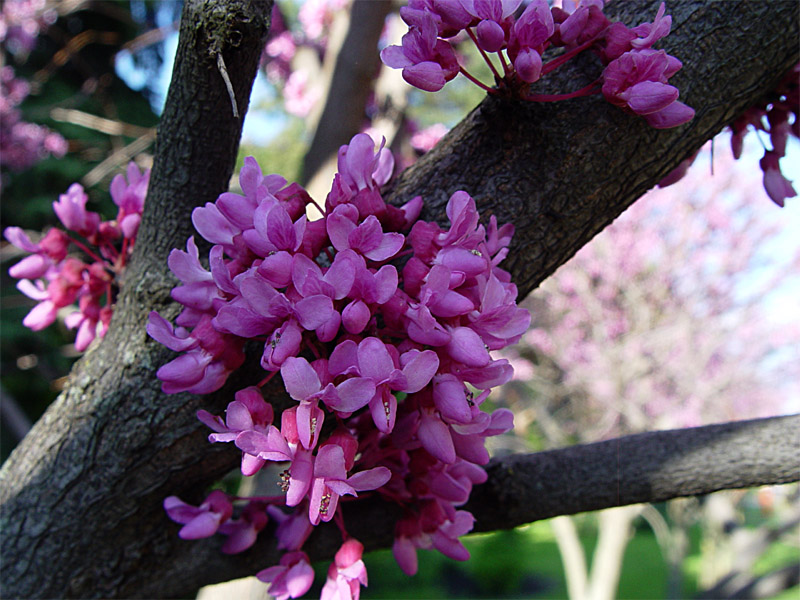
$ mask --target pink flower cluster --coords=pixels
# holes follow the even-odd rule
[[[44,28],[56,21],[57,11],[44,0],[5,0],[0,11],[0,40],[6,49],[13,54],[25,54],[31,51],[35,45],[40,29]]]
[[[760,164],[763,175],[763,185],[770,198],[777,204],[782,207],[786,198],[798,196],[792,185],[781,171],[779,160],[785,156],[786,146],[789,136],[800,137],[800,84],[797,79],[800,74],[800,64],[797,64],[786,76],[771,95],[762,102],[750,108],[729,126],[732,133],[731,142],[734,157],[738,159],[741,155],[743,147],[743,138],[751,127],[757,131],[763,131],[769,135],[772,149],[766,150]]]
[[[132,162],[127,169],[127,179],[119,174],[111,182],[111,195],[119,210],[115,220],[102,222],[98,213],[86,210],[87,196],[81,185],[75,183],[53,203],[53,209],[64,227],[71,235],[60,229],[52,228],[36,243],[20,227],[8,227],[4,233],[7,240],[30,255],[9,269],[10,275],[21,280],[17,285],[18,289],[38,303],[23,320],[24,325],[38,332],[55,321],[59,310],[77,303],[77,310],[66,316],[65,323],[69,329],[78,329],[75,345],[77,350],[84,351],[95,338],[104,336],[111,318],[118,285],[116,280],[122,273],[133,249],[149,180],[149,171],[142,173]],[[69,254],[70,245],[74,245],[87,255],[89,263]]]
[[[67,143],[62,136],[42,126],[23,121],[21,113],[17,107],[29,93],[29,85],[23,80],[16,78],[12,67],[6,66],[0,69],[0,164],[13,171],[22,171],[49,155],[60,157],[66,153]]]
[[[603,0],[582,0],[572,13],[556,7],[551,9],[545,0],[532,0],[516,18],[523,0],[410,0],[408,6],[401,9],[401,16],[410,28],[399,46],[389,46],[381,52],[382,61],[390,67],[402,69],[404,80],[425,91],[437,91],[460,73],[490,93],[536,101],[552,101],[578,97],[600,92],[611,103],[644,118],[654,128],[669,128],[685,123],[695,115],[693,109],[678,101],[679,90],[667,82],[682,66],[677,59],[651,47],[670,32],[671,22],[662,3],[653,22],[630,28],[621,23],[612,23],[602,14]],[[530,92],[530,85],[583,51],[593,48],[606,66],[599,80],[579,90],[563,94],[535,94]],[[464,31],[475,44],[494,75],[496,87],[490,87],[476,79],[460,64],[453,44],[455,36]],[[551,47],[564,47],[564,52],[548,62],[543,62],[544,52]],[[499,68],[488,56],[493,53],[498,56]]]
[[[201,264],[192,238],[184,251],[174,249],[168,262],[181,282],[172,297],[185,306],[174,326],[155,312],[151,313],[148,333],[158,341],[182,354],[157,372],[165,391],[209,392],[219,388],[244,359],[243,346],[248,338],[264,342],[261,365],[269,374],[262,384],[279,372],[289,396],[298,403],[282,413],[279,425],[256,385],[237,392],[223,419],[200,410],[198,417],[213,430],[211,442],[233,442],[242,453],[241,473],[252,476],[271,460],[285,465],[279,484],[286,495],[249,500],[268,505],[260,511],[278,521],[279,547],[289,552],[279,564],[258,574],[278,597],[295,597],[311,585],[307,560],[300,550],[314,525],[334,519],[346,540],[329,572],[322,598],[358,598],[359,583],[367,584],[359,544],[348,536],[339,512],[342,498],[376,490],[384,500],[401,505],[404,515],[396,528],[395,556],[406,574],[416,572],[416,548],[433,548],[462,561],[469,556],[458,538],[472,529],[473,515],[457,508],[468,500],[472,486],[487,479],[482,466],[490,460],[483,441],[512,428],[512,414],[503,408],[487,414],[480,407],[492,387],[508,382],[513,373],[507,359],[495,360],[489,353],[516,342],[527,329],[531,315],[516,306],[517,289],[498,264],[506,256],[513,226],[481,225],[474,200],[464,192],[455,192],[447,205],[449,230],[418,219],[423,200],[418,196],[399,209],[384,203],[379,190],[394,170],[391,153],[381,147],[377,152],[369,135],[359,134],[339,150],[338,169],[321,220],[308,221],[304,208],[313,201],[302,188],[275,175],[263,176],[254,159],[247,159],[239,177],[243,195],[228,193],[192,213],[199,234],[212,243],[207,270]],[[171,518],[185,524],[180,536],[209,535],[235,525],[257,531],[260,523],[245,515],[233,522],[227,506],[211,497],[199,508],[190,510],[176,498],[164,503]],[[285,514],[280,505],[295,509]]]
[[[768,150],[762,140],[765,151],[759,164],[763,174],[763,187],[772,201],[783,208],[785,199],[798,196],[791,181],[786,178],[781,169],[780,160],[786,153],[786,145],[790,135],[800,139],[800,83],[798,79],[800,72],[800,63],[790,70],[776,87],[765,99],[749,108],[728,126],[731,133],[731,147],[734,159],[739,159],[742,154],[745,136],[751,131],[768,133],[772,148]],[[659,187],[665,187],[682,179],[698,155],[697,152],[685,160],[659,183]]]

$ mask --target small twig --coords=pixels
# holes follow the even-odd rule
[[[30,420],[13,397],[8,394],[3,388],[0,388],[0,411],[3,421],[8,427],[16,442],[20,442],[30,429],[32,425]]]
[[[221,52],[217,52],[217,66],[224,81],[231,101],[233,112],[233,116],[238,119],[239,117],[238,109],[234,91],[224,61],[223,57]]]
[[[50,117],[54,120],[81,126],[111,135],[125,135],[131,137],[139,137],[143,135],[152,134],[154,129],[143,127],[133,125],[119,121],[101,117],[75,109],[53,108],[50,112]]]
[[[149,131],[148,133],[138,138],[129,144],[117,150],[96,166],[82,178],[81,182],[84,187],[90,187],[100,182],[102,179],[116,168],[132,158],[150,146],[155,138],[154,131]]]

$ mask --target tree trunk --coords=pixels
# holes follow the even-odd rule
[[[176,313],[168,294],[175,281],[166,268],[167,253],[191,236],[190,211],[227,189],[241,129],[216,60],[221,52],[232,82],[239,114],[243,116],[268,24],[270,0],[186,1],[175,71],[159,133],[151,185],[136,250],[108,335],[75,366],[67,387],[0,470],[1,572],[5,597],[186,597],[201,585],[241,576],[274,563],[278,555],[267,533],[255,548],[234,557],[218,554],[219,539],[182,542],[160,506],[165,495],[176,494],[188,501],[199,501],[204,488],[239,462],[238,451],[208,445],[206,428],[194,418],[198,408],[221,412],[235,390],[259,380],[258,355],[219,392],[206,397],[161,394],[154,372],[174,354],[148,338],[144,328],[149,310]],[[426,217],[442,219],[450,193],[463,188],[475,196],[482,209],[518,226],[507,265],[524,296],[656,182],[749,105],[763,97],[798,59],[798,4],[794,2],[697,3],[685,0],[672,2],[673,32],[662,45],[685,63],[675,83],[698,115],[689,125],[659,132],[593,96],[545,106],[487,98],[435,149],[405,173],[387,194],[397,204],[421,193],[426,200]],[[797,418],[760,421],[624,438],[602,444],[501,459],[489,466],[490,481],[474,490],[468,509],[476,515],[480,531],[502,528],[560,514],[736,487],[796,480]],[[371,498],[349,504],[349,529],[370,548],[391,544],[393,524],[391,508]],[[596,76],[600,67],[589,57],[558,71],[564,89],[576,89]],[[609,5],[608,14],[632,25],[652,19],[658,2]],[[314,558],[331,557],[339,543],[335,529],[320,527],[310,545]],[[276,384],[266,391],[278,412],[289,403]]]

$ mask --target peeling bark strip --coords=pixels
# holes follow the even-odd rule
[[[256,548],[232,558],[219,554],[219,539],[189,542],[177,538],[178,526],[165,518],[160,502],[172,493],[192,502],[201,500],[203,489],[239,462],[238,451],[208,445],[206,428],[194,418],[198,408],[221,412],[235,390],[259,379],[258,357],[220,392],[207,397],[162,394],[154,372],[174,354],[146,337],[144,327],[149,310],[171,306],[169,291],[175,282],[167,269],[166,256],[193,234],[190,212],[228,188],[242,123],[232,116],[228,93],[216,65],[216,50],[223,53],[241,115],[245,110],[268,22],[270,0],[189,0],[185,5],[175,72],[159,130],[155,163],[136,249],[109,333],[75,367],[68,386],[0,470],[0,574],[4,597],[186,597],[203,584],[227,580],[273,564],[277,556],[267,536]],[[403,176],[391,193],[395,203],[423,194],[429,215],[442,217],[447,199],[456,189],[465,189],[502,222],[514,221],[518,231],[508,264],[523,296],[656,182],[749,105],[760,99],[798,59],[798,2],[702,2],[670,1],[674,29],[664,45],[685,63],[678,82],[683,100],[695,108],[698,117],[676,131],[657,132],[595,97],[548,105],[520,105],[488,98],[434,150]],[[708,492],[704,482],[718,481],[721,487],[778,483],[797,476],[796,459],[784,453],[797,447],[797,416],[776,427],[743,427],[739,454],[725,454],[726,425],[710,438],[700,430],[691,454],[682,453],[690,437],[663,447],[663,433],[646,434],[625,451],[642,459],[627,476],[636,486],[619,485],[615,469],[589,489],[580,486],[596,451],[617,457],[613,446],[567,448],[556,454],[509,457],[489,468],[493,483],[476,490],[470,506],[484,527],[508,527],[536,518],[608,506],[630,496],[635,502]],[[394,515],[374,497],[348,504],[349,529],[371,549],[391,544]],[[633,26],[654,16],[657,3],[621,2],[605,11]],[[340,540],[333,528],[320,528],[312,542],[315,558],[331,558]],[[561,72],[572,90],[595,76],[597,66],[590,58]],[[278,412],[289,403],[276,384],[266,392]],[[751,456],[785,458],[754,468]],[[533,501],[542,514],[523,511]],[[585,471],[567,471],[561,459]],[[663,470],[670,464],[685,465],[680,470]]]

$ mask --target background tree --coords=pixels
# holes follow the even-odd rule
[[[766,300],[789,292],[796,279],[797,254],[776,253],[776,228],[755,198],[767,198],[758,180],[745,180],[725,145],[719,144],[714,159],[714,176],[709,178],[710,152],[705,148],[698,164],[675,186],[650,191],[580,251],[526,300],[533,316],[533,325],[513,353],[517,380],[501,389],[501,403],[515,411],[517,436],[510,448],[518,451],[585,443],[652,429],[696,426],[715,422],[772,415],[785,410],[785,400],[797,396],[798,371],[792,359],[800,333],[791,318],[784,323],[781,311],[765,311]],[[566,570],[571,598],[615,598],[623,557],[636,518],[643,515],[656,526],[665,555],[671,560],[672,594],[680,590],[679,574],[689,544],[679,518],[671,532],[663,533],[668,523],[651,506],[633,505],[599,513],[599,538],[589,572],[574,521],[565,516],[551,521]],[[735,513],[722,497],[710,503],[722,514]],[[679,552],[677,537],[685,539]],[[677,508],[667,510],[667,514],[679,514]]]
[[[238,457],[207,448],[193,414],[198,407],[220,410],[236,382],[207,398],[161,395],[152,374],[168,353],[145,337],[141,326],[152,307],[164,310],[172,283],[166,271],[166,254],[191,234],[188,216],[192,207],[210,201],[227,188],[242,122],[233,117],[215,57],[222,53],[242,115],[266,30],[267,3],[222,3],[210,14],[195,2],[186,2],[174,79],[160,126],[150,191],[135,254],[109,335],[78,364],[67,389],[2,468],[1,516],[8,538],[3,548],[3,580],[10,595],[181,596],[202,583],[233,577],[264,566],[275,554],[266,540],[246,554],[233,559],[216,554],[214,541],[185,548],[164,523],[160,500],[174,492],[190,499],[236,463]],[[698,5],[687,2],[671,6],[675,27],[666,50],[684,47],[681,87],[688,103],[698,109],[698,117],[681,131],[657,132],[595,99],[568,102],[563,106],[528,106],[489,97],[387,192],[396,203],[422,193],[428,216],[442,216],[445,200],[455,189],[465,189],[502,222],[514,220],[518,227],[515,249],[507,263],[524,295],[623,210],[736,115],[767,92],[796,61],[797,6],[790,2],[763,7],[752,3]],[[475,492],[469,504],[484,530],[594,508],[794,479],[795,420],[788,418],[644,435],[535,455],[507,457],[489,467],[490,481]],[[359,503],[359,522],[350,529],[370,548],[390,543],[392,518],[380,504]],[[621,21],[639,22],[634,13],[654,14],[655,6],[622,4],[607,11]],[[330,555],[336,546],[332,532],[319,531],[313,543],[315,559]],[[574,85],[598,67],[588,63],[565,70],[562,76]],[[618,481],[620,493],[611,495],[593,483]],[[630,464],[617,465],[618,452],[633,457]],[[719,452],[734,460],[735,467],[718,463]],[[755,458],[748,450],[756,444],[765,451]],[[276,407],[284,406],[277,388],[272,399]]]

